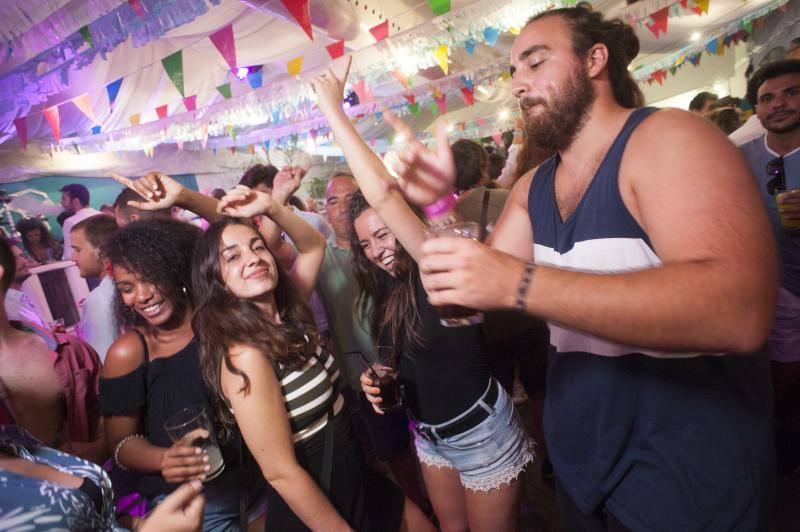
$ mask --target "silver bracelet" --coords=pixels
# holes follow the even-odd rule
[[[139,438],[146,439],[144,435],[138,433],[134,433],[127,436],[120,441],[116,446],[114,450],[113,457],[115,463],[121,470],[125,471],[129,471],[129,468],[125,466],[119,461],[118,456],[121,449],[123,445],[132,439]]]
[[[534,261],[526,263],[523,274],[518,286],[516,305],[516,310],[525,312],[525,302],[527,293],[535,267]]]

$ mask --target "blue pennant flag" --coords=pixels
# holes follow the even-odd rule
[[[498,28],[488,27],[484,29],[483,34],[486,44],[490,46],[494,46],[499,38],[500,32]]]
[[[263,77],[263,72],[259,70],[259,71],[251,73],[247,76],[248,82],[252,89],[256,89],[262,87]]]
[[[475,49],[476,43],[471,40],[467,40],[465,44],[465,48],[466,52],[470,55],[473,55]]]
[[[111,83],[106,86],[109,102],[109,106],[112,108],[117,97],[123,78],[119,78],[119,79]]]
[[[101,131],[101,127],[100,125],[96,125],[91,128],[91,131],[92,135],[96,135],[100,133]]]
[[[474,90],[473,89],[473,84],[472,80],[471,80],[465,76],[461,75],[460,78],[461,80],[468,89],[470,91]]]

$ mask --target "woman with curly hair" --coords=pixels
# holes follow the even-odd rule
[[[45,263],[60,259],[62,252],[62,245],[57,241],[53,239],[48,229],[41,220],[33,218],[25,218],[16,223],[16,231],[21,235],[23,247],[30,258],[40,263]]]
[[[193,262],[194,291],[197,303],[192,325],[200,341],[203,372],[210,386],[222,400],[220,416],[228,426],[237,424],[264,477],[274,489],[269,496],[265,529],[285,531],[304,530],[434,530],[420,509],[405,497],[400,489],[363,466],[353,442],[341,395],[337,391],[339,371],[332,355],[324,351],[307,301],[315,285],[325,250],[324,238],[312,227],[264,193],[239,185],[219,202],[220,211],[233,217],[214,223],[199,241]],[[246,218],[265,214],[260,223],[276,223],[297,247],[297,256],[289,273],[285,272],[273,256],[274,250]]]
[[[443,326],[423,287],[418,264],[426,227],[405,200],[383,163],[361,138],[341,108],[342,92],[349,68],[349,60],[344,75],[338,76],[328,69],[312,81],[317,101],[343,151],[363,194],[354,196],[349,207],[354,273],[361,289],[357,308],[366,319],[377,343],[394,347],[406,404],[414,423],[415,443],[425,485],[443,530],[514,530],[521,491],[521,473],[533,459],[531,440],[525,433],[508,394],[488,372],[482,330],[476,325],[453,328]],[[379,414],[381,399],[378,384],[366,371],[361,377],[362,389]],[[437,144],[447,149],[446,131],[437,130]]]
[[[115,313],[119,324],[125,332],[109,347],[100,382],[100,409],[105,421],[107,442],[117,465],[122,469],[141,473],[138,490],[150,503],[158,504],[181,483],[197,479],[204,480],[209,470],[208,459],[199,448],[171,442],[163,426],[170,416],[187,407],[202,405],[213,420],[213,399],[204,384],[198,359],[198,347],[191,328],[192,305],[191,256],[200,232],[196,227],[176,220],[154,219],[131,223],[115,233],[103,248],[103,256],[109,262],[116,286]],[[242,529],[240,506],[245,480],[237,457],[223,446],[226,467],[219,476],[209,481],[204,489],[207,500],[203,530],[233,531]]]

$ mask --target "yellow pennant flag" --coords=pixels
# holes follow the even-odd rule
[[[447,60],[448,52],[448,45],[439,45],[435,50],[433,54],[434,58],[437,62],[446,76],[448,73],[448,58]]]
[[[302,69],[303,60],[303,56],[301,56],[291,60],[287,62],[287,69],[290,76],[298,76]]]
[[[133,126],[139,125],[140,121],[141,113],[136,113],[138,114],[134,114],[129,117],[130,124]]]

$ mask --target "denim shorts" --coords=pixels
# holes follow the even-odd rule
[[[432,429],[450,424],[460,419],[475,407],[484,408],[490,415],[478,425],[462,433],[448,438],[431,441],[421,436],[418,431],[414,431],[416,449],[420,462],[430,466],[455,468],[459,473],[461,482],[465,488],[474,491],[488,491],[510,483],[519,476],[529,462],[533,462],[533,441],[525,432],[520,419],[509,396],[502,387],[498,385],[498,396],[494,405],[486,404],[482,397],[467,411],[444,423],[437,425],[430,425],[415,421],[416,427]]]

